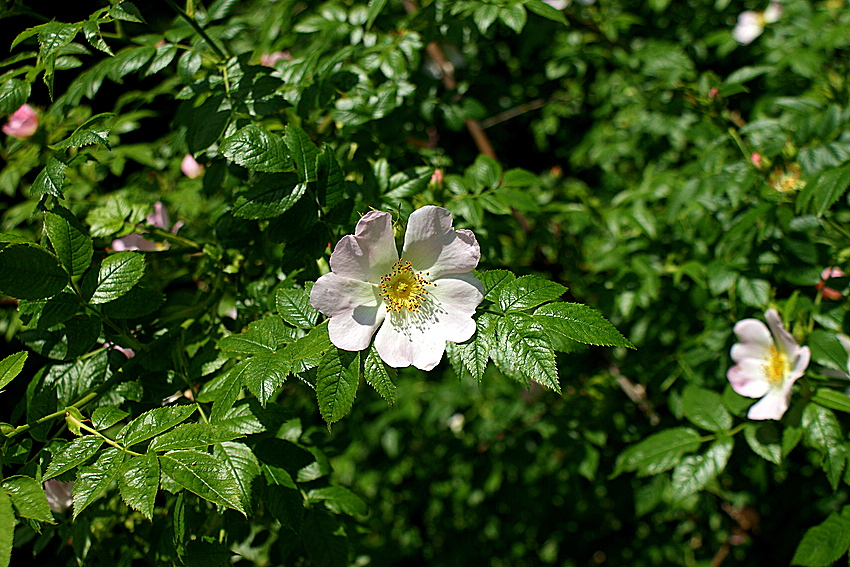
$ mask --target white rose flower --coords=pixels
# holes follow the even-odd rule
[[[764,313],[770,329],[758,319],[743,319],[734,326],[734,332],[740,341],[731,348],[731,357],[736,364],[728,370],[727,377],[735,392],[743,396],[762,399],[749,409],[748,417],[755,420],[780,419],[788,408],[792,384],[802,376],[810,361],[810,351],[808,347],[800,347],[789,332],[782,325],[778,314],[773,308]]]
[[[375,347],[382,360],[392,367],[414,366],[423,370],[432,370],[442,359],[446,341],[463,342],[472,337],[477,327],[472,317],[483,296],[483,285],[469,272],[478,265],[480,249],[474,234],[469,230],[454,230],[451,212],[441,207],[425,206],[410,214],[400,259],[394,240],[391,214],[372,210],[359,219],[353,235],[345,235],[336,245],[330,259],[331,272],[320,277],[311,291],[311,305],[330,318],[328,330],[331,342],[340,349],[354,351],[365,349],[375,334]]]

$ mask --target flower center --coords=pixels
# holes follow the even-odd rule
[[[428,292],[425,286],[430,285],[436,286],[436,284],[428,281],[424,278],[428,273],[415,273],[410,262],[400,259],[393,267],[389,273],[381,277],[379,286],[380,294],[384,300],[390,312],[400,312],[404,310],[417,313]]]
[[[786,376],[790,369],[788,359],[786,354],[779,351],[775,346],[771,345],[769,351],[768,358],[765,364],[765,369],[769,383],[775,387],[779,387],[783,385]]]

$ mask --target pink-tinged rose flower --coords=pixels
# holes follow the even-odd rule
[[[827,281],[831,278],[837,278],[844,277],[845,273],[840,268],[834,267],[826,267],[821,273],[821,281],[814,287],[822,293],[824,299],[835,300],[839,300],[843,298],[843,296],[841,292],[832,288],[826,287]]]
[[[28,104],[24,104],[9,117],[6,124],[2,128],[3,133],[14,138],[22,140],[30,137],[36,132],[39,125],[39,119],[37,114],[33,108]]]
[[[781,15],[781,5],[776,2],[772,2],[763,12],[747,11],[741,13],[738,17],[737,23],[732,33],[734,39],[743,45],[747,45],[753,41],[763,33],[765,25],[777,22]]]
[[[140,234],[133,234],[113,240],[110,247],[116,251],[136,250],[143,251],[157,251],[166,249],[168,247],[167,243],[159,243],[148,240]],[[183,225],[182,221],[175,223],[172,227],[169,216],[162,203],[158,201],[154,205],[154,212],[146,216],[146,220],[149,225],[165,230],[170,230],[171,234],[176,234]]]
[[[264,66],[275,67],[276,63],[282,60],[292,60],[291,54],[287,51],[274,51],[276,52],[262,54],[260,58],[260,64]]]
[[[73,495],[74,481],[62,482],[55,479],[51,479],[43,482],[43,487],[47,501],[51,510],[57,513],[61,513],[68,509],[73,504]]]
[[[331,342],[341,350],[358,351],[368,347],[374,334],[374,345],[383,361],[393,367],[415,366],[423,370],[431,370],[441,361],[447,341],[460,342],[468,340],[475,332],[477,323],[471,318],[483,297],[483,285],[469,272],[478,265],[480,249],[474,234],[466,229],[454,230],[451,212],[441,207],[427,206],[414,211],[409,218],[401,258],[395,245],[391,214],[373,210],[364,215],[357,224],[354,235],[346,235],[336,245],[330,259],[331,272],[320,277],[311,291],[310,304],[330,318],[328,329]]]
[[[781,4],[778,2],[771,2],[768,7],[762,14],[762,18],[766,24],[771,24],[777,22],[780,18],[782,11]]]
[[[774,309],[770,309],[764,314],[770,329],[758,319],[745,319],[738,322],[733,329],[739,341],[731,349],[731,357],[736,364],[728,370],[727,377],[735,392],[743,396],[762,399],[749,408],[748,417],[755,420],[780,419],[788,408],[792,385],[798,378],[802,376],[810,361],[810,351],[808,347],[800,347],[789,332],[782,325],[778,314]]]
[[[192,179],[198,178],[203,175],[205,170],[204,166],[198,163],[191,154],[186,154],[181,163],[181,170],[183,174]]]

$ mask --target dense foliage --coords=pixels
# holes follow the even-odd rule
[[[0,114],[8,117],[0,144],[0,333],[0,566],[34,561],[49,565],[596,565],[826,565],[846,560],[850,537],[848,310],[850,143],[850,11],[844,0],[717,1],[413,0],[82,2],[39,10],[21,0],[0,5],[9,56],[0,63]],[[473,231],[481,257],[473,280],[481,285],[474,337],[448,346],[441,363],[430,372],[387,365],[376,347],[342,351],[310,295],[316,281],[331,270],[334,246],[371,210],[390,212],[399,244],[412,213],[430,204],[450,210],[455,228]],[[772,419],[751,408],[766,391]]]

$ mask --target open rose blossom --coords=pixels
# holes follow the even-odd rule
[[[800,347],[789,332],[782,325],[778,314],[773,308],[764,313],[770,329],[758,319],[743,319],[734,326],[734,332],[740,341],[731,348],[731,357],[736,364],[728,370],[727,376],[735,392],[743,396],[762,399],[749,408],[748,417],[755,420],[773,419],[778,420],[783,416],[788,407],[792,385],[798,378],[802,376],[810,361],[810,351],[808,347]]]
[[[141,251],[157,251],[166,249],[169,243],[160,243],[149,240],[140,234],[134,233],[133,234],[113,240],[111,244],[111,248],[116,251],[138,250]],[[154,205],[154,212],[146,216],[146,220],[149,225],[165,230],[170,230],[171,234],[176,234],[183,225],[183,221],[179,221],[172,226],[168,212],[159,200]]]
[[[476,325],[472,317],[483,296],[483,285],[469,272],[478,265],[480,249],[474,234],[468,230],[454,230],[451,212],[441,207],[425,206],[410,214],[400,259],[394,240],[391,214],[372,210],[359,219],[354,235],[346,235],[336,245],[330,259],[331,272],[319,278],[311,292],[311,304],[329,318],[329,338],[340,349],[354,351],[365,349],[375,334],[374,345],[383,361],[393,367],[415,366],[423,370],[432,370],[442,359],[446,341],[461,342],[468,340],[475,333]]]
[[[191,154],[186,154],[181,162],[181,169],[182,173],[193,180],[202,176],[205,169],[203,165],[197,162]]]
[[[14,138],[23,140],[31,137],[36,131],[39,125],[39,119],[37,114],[33,108],[28,104],[24,104],[9,117],[7,122],[2,128],[3,133]]]

